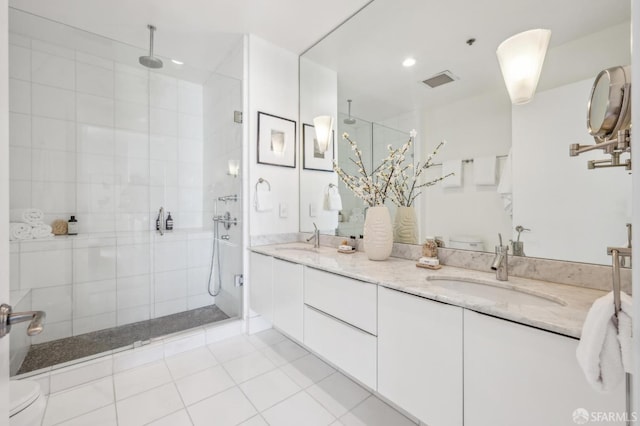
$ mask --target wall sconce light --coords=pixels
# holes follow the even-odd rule
[[[319,152],[323,153],[327,152],[329,144],[331,140],[331,136],[332,130],[333,120],[332,116],[318,116],[313,119],[314,126],[316,135],[316,139],[318,144]]]
[[[239,175],[239,170],[240,164],[239,160],[230,160],[232,159],[228,160],[228,170],[227,174],[231,176],[236,177]]]
[[[517,34],[502,42],[498,47],[496,52],[502,73],[511,101],[515,105],[525,104],[531,100],[535,92],[551,35],[551,31],[544,29],[534,29]]]

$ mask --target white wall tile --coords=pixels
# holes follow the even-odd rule
[[[16,113],[31,114],[31,84],[25,81],[13,79],[9,79],[9,110]]]
[[[154,306],[154,311],[153,318],[157,318],[182,312],[187,310],[187,298],[182,298],[163,302],[156,302]]]
[[[72,321],[52,322],[47,321],[46,328],[44,332],[31,338],[32,344],[38,344],[61,339],[72,336]]]
[[[126,185],[117,185],[115,190],[116,194],[116,212],[126,213],[147,212],[149,207],[149,187],[145,185],[137,185],[133,184],[129,185],[125,184]]]
[[[63,286],[44,288],[34,288],[32,291],[32,309],[45,311],[47,316],[47,322],[58,322],[71,320],[72,314],[72,285]]]
[[[203,121],[202,116],[198,116],[179,113],[178,118],[178,137],[182,139],[192,139],[199,140],[203,139]]]
[[[114,232],[116,229],[113,213],[85,213],[76,218],[79,220],[79,233],[83,233]]]
[[[150,216],[146,213],[122,213],[116,212],[115,222],[116,224],[116,232],[135,232],[146,231],[150,230]]]
[[[28,37],[24,36],[11,32],[9,34],[9,44],[14,45],[30,49],[31,47],[31,39]]]
[[[115,99],[123,101],[132,102],[144,105],[148,105],[148,97],[149,93],[148,88],[148,78],[146,72],[132,67],[125,66],[121,64],[116,64],[115,79]]]
[[[61,250],[69,250],[73,247],[72,239],[62,238],[60,239],[32,240],[24,241],[20,243],[21,247],[20,248],[21,253],[34,252],[48,251]]]
[[[178,184],[180,187],[191,188],[199,188],[200,199],[202,199],[203,175],[203,167],[202,162],[196,163],[184,163],[180,162],[182,163],[178,163]]]
[[[209,264],[207,266],[188,268],[188,295],[191,296],[201,295],[207,293],[208,283],[210,272]],[[214,277],[217,282],[217,276],[211,275],[211,287],[213,288]]]
[[[180,139],[178,145],[178,159],[180,162],[197,163],[202,163],[204,148],[204,144],[202,140],[186,139]]]
[[[108,70],[113,71],[115,67],[114,62],[111,60],[104,59],[104,58],[88,54],[76,50],[75,56],[78,63],[86,64],[95,66],[103,68]]]
[[[120,129],[132,130],[139,132],[144,132],[148,131],[148,107],[144,104],[122,101],[119,100],[115,102],[115,126]]]
[[[152,134],[150,138],[150,157],[152,160],[177,161],[178,157],[178,143],[177,138],[168,136],[154,135]]]
[[[38,208],[49,214],[66,213],[74,212],[76,205],[76,191],[75,184],[68,183],[48,182],[32,182],[32,194],[31,207]]]
[[[117,277],[127,277],[146,274],[150,273],[150,263],[151,249],[150,245],[144,244],[138,244],[134,245],[125,245],[117,247]]]
[[[114,98],[114,71],[98,66],[78,62],[76,65],[77,78],[76,85],[76,91],[109,98]]]
[[[154,259],[155,270],[159,272],[178,270],[182,270],[187,268],[187,241],[177,241],[173,242],[164,242],[155,244]]]
[[[187,294],[187,270],[185,269],[172,271],[156,273],[154,277],[154,299],[156,302],[162,302],[182,298],[186,298]]]
[[[155,135],[174,136],[178,136],[178,117],[175,111],[168,110],[152,107],[150,110],[151,123],[150,128],[151,133]]]
[[[151,275],[147,274],[145,275],[141,275],[129,277],[119,277],[117,280],[117,306],[118,310],[142,306],[147,306],[150,304],[151,296]]]
[[[32,167],[31,152],[31,148],[14,147],[10,147],[9,153],[10,157],[9,167],[10,171],[10,179],[15,180],[30,180]]]
[[[150,169],[149,160],[142,158],[132,158],[118,157],[115,163],[116,182],[123,186],[139,186],[143,185],[146,187],[149,183],[150,176],[149,178]],[[145,203],[149,202],[145,199]]]
[[[11,291],[20,289],[20,254],[17,252],[11,252],[10,255],[10,287]]]
[[[111,279],[116,277],[116,247],[100,247],[94,248],[74,249],[73,260],[74,268],[74,281],[78,283],[94,281]]]
[[[150,76],[150,97],[151,105],[157,108],[161,108],[176,111],[178,106],[178,92],[177,79],[157,73],[151,71]]]
[[[114,143],[115,133],[113,128],[94,124],[87,124],[79,123],[77,126],[77,148],[78,152],[110,156],[114,155]]]
[[[26,253],[21,254],[20,271],[21,287],[23,289],[65,285],[72,283],[71,250],[59,250],[55,251],[50,251]]]
[[[149,138],[147,132],[137,132],[118,129],[115,132],[116,145],[115,156],[130,158],[149,159]]]
[[[34,149],[32,152],[32,178],[34,181],[55,182],[76,182],[76,153],[65,151],[57,151]]]
[[[11,146],[27,147],[31,147],[31,137],[32,133],[31,128],[31,116],[24,114],[14,113],[10,113],[9,122],[9,141]]]
[[[92,124],[103,126],[114,126],[114,103],[113,99],[86,94],[79,93],[76,95],[77,109],[77,122]]]
[[[50,54],[36,51],[33,51],[31,60],[32,72],[32,82],[74,91],[75,85],[75,64],[73,60]]]
[[[32,185],[31,181],[20,181],[12,180],[10,183],[10,205],[11,209],[30,208],[32,205],[31,199],[32,193]]]
[[[32,143],[34,148],[53,150],[71,151],[75,151],[76,147],[76,137],[75,122],[35,116],[32,119],[33,123],[33,127],[32,131],[33,137]]]
[[[92,316],[73,319],[73,335],[75,336],[116,326],[116,312],[112,312]]]
[[[31,42],[31,46],[34,51],[36,51],[50,54],[69,59],[75,59],[75,54],[74,50],[64,47],[39,40],[34,38]]]
[[[103,184],[89,184],[77,183],[77,204],[76,213],[111,213],[112,215],[115,210],[115,197],[113,185]]]
[[[197,212],[190,212],[180,211],[174,222],[176,229],[202,228],[204,223],[203,220],[203,216],[201,211]]]
[[[116,310],[116,279],[97,281],[85,283],[77,283],[73,285],[73,304],[74,308],[73,313],[74,318],[91,316],[111,312]]]
[[[33,101],[32,110],[34,115],[45,117],[54,118],[70,121],[74,121],[76,117],[75,93],[71,91],[37,84],[32,85],[33,95]]]
[[[178,102],[178,108],[179,112],[189,114],[202,116],[203,110],[203,86],[181,80],[180,79],[178,86],[179,99]]]
[[[98,234],[93,236],[84,236],[81,238],[74,238],[72,242],[73,243],[72,247],[75,249],[87,248],[102,247],[106,247],[115,246],[117,240],[115,236],[107,234],[103,235]]]
[[[10,44],[9,47],[9,77],[27,81],[31,81],[31,51],[26,48]]]
[[[114,156],[108,156],[90,154],[79,153],[77,156],[77,164],[78,182],[85,183],[92,183],[96,184],[100,183],[105,184],[114,184]]]
[[[213,305],[215,302],[215,298],[207,293],[205,294],[197,295],[193,296],[189,296],[187,300],[187,309],[191,310],[207,306]]]
[[[120,326],[148,320],[151,318],[150,309],[150,305],[137,306],[139,307],[119,309],[117,312],[117,326]]]
[[[178,186],[178,165],[177,161],[168,161],[150,160],[150,183],[153,185],[159,185],[167,187],[171,186],[176,187]]]
[[[201,189],[185,188],[180,188],[179,197],[179,210],[182,212],[202,212],[203,208],[202,191]]]
[[[212,251],[212,239],[200,239],[196,240],[188,240],[188,265],[191,269],[193,267],[208,266],[210,263]]]

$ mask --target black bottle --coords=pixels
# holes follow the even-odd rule
[[[158,215],[156,221],[156,228],[155,226],[156,231],[159,231],[160,229],[160,215]]]
[[[170,212],[168,212],[168,215],[166,221],[166,225],[165,229],[168,231],[173,230],[173,219]]]

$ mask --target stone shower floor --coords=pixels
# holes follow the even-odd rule
[[[26,357],[17,374],[21,374],[81,358],[128,346],[138,341],[143,341],[200,326],[224,320],[230,318],[215,305],[204,307],[158,318],[103,330],[34,345],[32,345]]]

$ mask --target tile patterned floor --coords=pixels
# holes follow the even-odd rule
[[[342,425],[347,426],[393,426],[416,425],[412,421],[315,356],[274,330],[267,330],[251,336],[238,336],[139,366],[78,386],[55,392],[53,380],[42,425],[86,426],[183,425],[223,426],[232,425],[257,426],[265,425],[286,426]],[[57,376],[57,381],[86,382],[79,375],[91,373],[100,362],[96,362],[92,367],[78,368]]]

